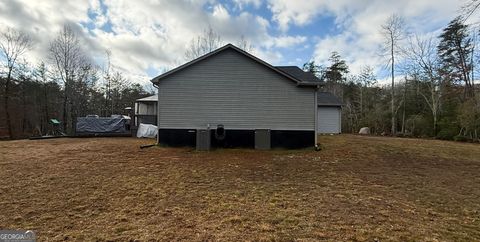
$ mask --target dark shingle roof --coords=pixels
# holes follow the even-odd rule
[[[318,84],[320,85],[324,83],[312,73],[310,72],[306,72],[296,66],[275,66],[275,68],[301,81],[302,84],[310,83],[313,84]]]
[[[338,97],[333,94],[329,92],[318,92],[317,97],[317,105],[320,106],[342,106],[343,104],[343,102]]]

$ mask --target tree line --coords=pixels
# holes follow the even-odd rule
[[[466,24],[466,20],[480,5],[480,1],[472,0],[465,14],[454,19],[444,28],[439,36],[424,36],[408,32],[404,19],[394,14],[378,28],[384,39],[384,45],[379,49],[389,69],[389,84],[380,83],[372,66],[365,66],[357,73],[351,73],[347,63],[337,51],[332,52],[327,66],[317,65],[314,60],[304,64],[302,69],[313,73],[326,82],[323,89],[337,95],[343,100],[342,117],[342,132],[356,133],[362,127],[369,127],[372,134],[407,136],[462,140],[478,140],[480,128],[480,104],[479,84],[475,84],[479,53],[476,47],[479,28]],[[0,122],[0,136],[12,137],[21,136],[37,131],[44,133],[49,127],[49,120],[55,118],[61,120],[63,130],[70,133],[74,130],[76,117],[94,114],[105,116],[124,113],[124,107],[133,106],[135,99],[153,94],[138,84],[132,83],[110,64],[111,52],[105,51],[106,65],[100,68],[87,53],[75,32],[66,25],[50,43],[47,59],[35,65],[26,62],[23,57],[34,46],[28,35],[13,29],[1,33],[0,52],[3,56],[4,67],[0,77],[2,103],[0,113],[6,113]],[[190,42],[186,49],[184,59],[188,61],[215,50],[224,43],[219,34],[210,27]],[[249,52],[255,49],[242,35],[236,45]]]
[[[155,93],[152,89],[147,90],[139,84],[126,79],[121,72],[112,67],[110,50],[105,50],[105,64],[101,66],[95,62],[85,49],[84,45],[70,26],[65,25],[55,38],[50,41],[47,58],[36,65],[29,63],[25,60],[25,54],[33,48],[34,44],[30,36],[21,31],[10,28],[0,34],[0,55],[3,59],[4,72],[0,72],[0,85],[4,88],[0,90],[3,105],[0,105],[0,113],[5,115],[0,118],[0,138],[20,138],[36,133],[44,134],[52,128],[49,119],[56,119],[61,121],[61,127],[63,131],[70,134],[74,133],[76,118],[92,114],[107,116],[114,114],[125,114],[125,107],[133,107],[135,100]],[[219,48],[224,42],[219,34],[210,26],[189,42],[184,55],[184,60],[189,61]],[[241,35],[237,45],[247,51],[251,51],[254,47]]]
[[[305,63],[303,67],[326,81],[324,89],[342,98],[344,104],[342,110],[342,132],[357,133],[361,127],[369,127],[373,134],[422,137],[434,137],[442,139],[469,141],[478,141],[480,129],[480,101],[479,84],[475,83],[476,68],[479,62],[479,53],[476,48],[479,29],[465,23],[466,16],[456,17],[444,28],[439,36],[424,36],[413,33],[408,33],[404,19],[397,15],[393,15],[379,28],[385,41],[380,51],[388,64],[390,84],[379,83],[372,67],[366,66],[358,73],[350,73],[347,62],[336,52],[331,53],[328,66],[321,66],[312,61]],[[478,7],[478,1],[474,1],[474,7]]]
[[[61,127],[63,131],[69,134],[74,133],[76,118],[92,114],[107,116],[114,114],[126,114],[125,107],[132,107],[136,99],[154,94],[138,84],[127,80],[121,72],[111,67],[110,60],[110,52],[106,51],[106,64],[102,67],[93,61],[93,57],[89,55],[84,46],[73,29],[69,26],[65,25],[55,38],[50,41],[47,58],[38,64],[28,63],[25,59],[25,54],[34,48],[34,44],[30,36],[18,30],[10,28],[0,34],[0,52],[3,58],[3,70],[0,77],[2,104],[0,108],[0,113],[4,114],[0,119],[0,137],[19,138],[34,134],[45,134],[51,127],[50,119],[56,119],[61,121]]]

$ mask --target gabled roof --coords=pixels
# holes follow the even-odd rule
[[[333,94],[329,92],[318,92],[317,95],[317,105],[320,106],[342,106],[343,104],[343,102],[338,97]]]
[[[150,96],[142,98],[136,100],[136,102],[154,102],[158,101],[158,95],[155,94],[155,95]]]
[[[272,70],[294,82],[299,86],[309,86],[316,87],[323,84],[320,80],[314,82],[308,81],[305,79],[295,71],[295,75],[286,71],[273,66],[262,60],[237,47],[231,44],[228,44],[220,48],[195,59],[180,66],[164,73],[156,77],[151,80],[152,83],[156,84],[162,79],[189,66],[208,58],[217,54],[223,51],[230,49],[235,51],[251,59],[256,62],[261,64],[267,68]],[[302,70],[297,67],[300,71]]]

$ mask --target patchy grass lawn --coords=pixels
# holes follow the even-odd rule
[[[152,141],[127,138],[57,139],[30,141],[26,140],[0,142],[0,229],[30,229],[35,231],[40,241],[74,240],[125,241],[130,240],[153,241],[206,241],[210,240],[229,241],[372,241],[376,239],[383,241],[480,241],[480,145],[440,141],[342,135],[338,136],[323,136],[319,139],[324,145],[324,150],[317,152],[310,150],[284,150],[262,151],[237,149],[196,152],[189,148],[163,148],[157,147],[141,150],[139,146]]]

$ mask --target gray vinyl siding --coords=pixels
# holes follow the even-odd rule
[[[206,128],[208,124],[214,128],[218,124],[223,124],[226,129],[260,129],[283,130],[315,130],[315,115],[314,88],[297,87],[295,82],[273,71],[245,56],[233,50],[226,50],[161,79],[159,83],[158,100],[159,128],[168,129],[187,129]]]
[[[336,134],[341,133],[341,108],[339,107],[332,107],[324,106],[322,107],[318,107],[318,133],[325,134]]]

